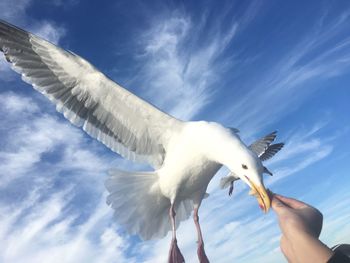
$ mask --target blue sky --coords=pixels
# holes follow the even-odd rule
[[[227,126],[239,128],[243,140],[248,143],[274,130],[278,130],[280,140],[286,143],[285,148],[265,165],[276,175],[266,179],[266,184],[272,191],[303,200],[319,208],[324,213],[324,228],[321,239],[330,246],[342,242],[350,242],[349,170],[350,152],[350,126],[348,121],[350,112],[350,2],[344,1],[252,1],[112,1],[55,0],[46,2],[37,0],[0,0],[0,18],[25,28],[84,57],[113,79],[136,94],[181,119],[217,121]],[[115,167],[132,170],[143,168],[122,159],[66,121],[45,98],[23,82],[2,59],[0,65],[0,240],[2,247],[0,262],[166,262],[170,235],[161,240],[142,242],[135,236],[129,236],[112,217],[113,212],[105,203],[106,191],[103,186],[107,169]],[[232,198],[218,187],[219,179],[228,172],[222,168],[209,186],[210,197],[203,202],[200,213],[208,257],[213,262],[285,262],[279,248],[279,231],[274,213],[263,215],[243,184],[238,182]],[[196,234],[192,219],[182,223],[178,231],[178,242],[187,262],[196,262]]]

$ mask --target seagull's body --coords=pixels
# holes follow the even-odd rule
[[[115,218],[132,234],[136,234],[145,240],[163,237],[171,230],[173,236],[169,256],[169,262],[185,262],[176,243],[176,229],[180,221],[188,218],[193,210],[198,236],[198,255],[201,262],[208,262],[204,249],[204,245],[198,218],[198,210],[202,201],[206,196],[206,190],[210,181],[223,164],[239,178],[249,185],[258,197],[259,203],[265,212],[270,208],[270,200],[262,181],[263,166],[256,152],[245,145],[237,134],[237,129],[226,128],[217,123],[201,121],[195,122],[185,122],[168,115],[149,103],[139,98],[105,76],[85,60],[71,52],[62,49],[32,34],[0,20],[0,49],[14,70],[21,74],[23,79],[56,104],[56,108],[73,124],[80,127],[90,135],[100,141],[113,151],[130,160],[147,162],[154,168],[154,172],[128,172],[112,169],[105,185],[110,194],[106,200],[115,211]]]
[[[210,123],[202,121],[200,122],[188,122],[184,123],[183,128],[169,141],[169,145],[163,166],[158,170],[160,186],[163,194],[171,200],[177,198],[180,200],[191,198],[199,198],[204,195],[207,187],[210,181],[222,165],[214,161],[212,156],[222,140],[224,136],[232,136],[228,130],[216,123]]]

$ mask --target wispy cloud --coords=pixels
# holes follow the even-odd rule
[[[78,214],[71,214],[64,217],[61,217],[70,201],[74,187],[73,188],[53,193],[46,201],[40,201],[40,194],[36,198],[33,205],[32,200],[22,202],[20,207],[12,208],[1,208],[2,215],[6,214],[6,217],[0,217],[0,239],[3,246],[0,258],[0,262],[40,262],[44,261],[55,262],[75,262],[79,261],[92,262],[111,262],[118,258],[118,262],[135,262],[130,257],[127,261],[124,254],[129,244],[123,237],[119,235],[109,223],[111,220],[111,214],[108,208],[104,203],[104,196],[101,196],[97,206],[90,210],[90,214],[81,222],[77,223]],[[40,188],[35,190],[38,192],[45,191],[45,187]]]
[[[6,123],[12,129],[0,130],[1,138],[6,138],[8,143],[2,147],[0,154],[1,186],[2,191],[6,196],[2,196],[0,210],[0,222],[0,241],[4,246],[0,258],[0,262],[39,262],[43,261],[58,262],[76,262],[82,260],[88,262],[109,262],[117,257],[119,262],[126,262],[126,252],[129,246],[128,241],[116,232],[118,225],[112,225],[112,212],[105,203],[105,199],[103,182],[106,171],[114,162],[107,154],[98,154],[102,149],[87,140],[81,131],[73,127],[67,122],[41,112],[47,106],[42,104],[39,109],[36,100],[25,96],[12,93],[0,93],[0,101],[4,102],[0,108],[0,114],[2,118],[2,124]],[[84,193],[88,188],[89,195],[85,197]],[[127,262],[133,262],[132,258],[128,258]],[[53,161],[51,155],[56,156]],[[11,203],[4,200],[10,199]]]
[[[307,153],[302,155],[302,157],[298,158],[298,161],[291,158],[288,166],[280,167],[281,168],[276,168],[275,171],[278,176],[275,176],[267,181],[271,184],[287,176],[294,174],[327,157],[332,151],[332,146],[325,146],[321,149],[313,148],[314,151],[310,151]],[[295,165],[291,167],[291,165],[294,161]]]
[[[29,30],[35,34],[55,44],[58,44],[59,40],[64,36],[66,32],[65,28],[54,23],[49,21],[41,21],[41,22],[37,24],[31,29]]]
[[[92,142],[90,146],[85,146],[87,142],[80,130],[72,126],[66,121],[60,121],[57,117],[49,115],[40,111],[38,106],[34,100],[24,96],[16,95],[12,93],[2,93],[0,96],[0,101],[4,101],[0,108],[0,114],[3,118],[2,122],[7,128],[1,131],[2,137],[7,139],[8,143],[1,149],[0,154],[1,186],[6,186],[6,184],[18,177],[23,176],[39,167],[44,170],[45,165],[50,165],[50,172],[58,174],[60,171],[77,169],[87,174],[103,174],[110,166],[111,161],[107,155],[106,157],[100,156],[96,153],[97,148]],[[48,156],[56,154],[58,160],[53,164],[49,162]],[[44,104],[42,104],[40,109],[45,109]]]
[[[296,43],[280,60],[271,67],[264,70],[263,76],[252,83],[248,80],[249,85],[253,87],[245,94],[233,103],[231,109],[227,114],[223,116],[223,120],[235,120],[235,125],[243,128],[246,133],[253,134],[255,130],[259,130],[284,116],[294,110],[312,94],[319,88],[322,87],[321,82],[344,73],[350,69],[350,39],[343,34],[350,20],[349,12],[344,11],[340,16],[326,19],[322,16],[313,28],[312,28],[300,39]],[[334,45],[329,45],[329,41],[336,41]]]
[[[221,72],[224,71],[227,61],[224,59],[218,60],[234,37],[238,25],[234,24],[229,28],[225,30],[219,29],[211,31],[210,37],[206,35],[206,40],[200,44],[198,42],[204,29],[207,17],[195,25],[189,16],[176,13],[174,15],[161,21],[156,20],[151,28],[141,36],[141,42],[142,52],[137,59],[144,65],[134,82],[143,87],[147,98],[161,108],[182,119],[189,119],[198,113],[210,100],[214,92],[213,85],[221,76]]]
[[[23,96],[16,95],[14,92],[3,92],[5,93],[0,93],[0,108],[2,112],[6,112],[8,115],[12,115],[16,116],[20,113],[32,114],[39,111],[39,108],[37,104],[31,98]]]
[[[322,212],[324,216],[324,224],[323,233],[321,237],[329,246],[333,246],[337,244],[347,243],[348,245],[349,241],[348,236],[343,233],[349,233],[350,229],[348,222],[349,218],[350,210],[348,203],[350,197],[348,189],[345,187],[340,187],[343,189],[337,189],[337,195],[330,185],[327,192],[327,199],[323,202],[318,207]]]

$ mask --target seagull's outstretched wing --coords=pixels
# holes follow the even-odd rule
[[[271,133],[256,141],[249,146],[249,149],[256,153],[259,158],[262,154],[264,154],[269,145],[274,141],[277,135],[277,131],[275,131]]]
[[[181,121],[170,116],[126,90],[105,76],[84,59],[70,52],[64,50],[45,40],[0,20],[0,49],[5,55],[7,61],[11,63],[13,69],[22,75],[22,79],[30,84],[56,104],[58,111],[63,113],[68,120],[77,126],[81,127],[90,135],[103,143],[112,150],[131,160],[146,161],[155,167],[162,164],[164,157],[170,129],[175,130],[181,127]]]
[[[275,144],[269,145],[265,152],[259,156],[259,157],[261,161],[265,161],[271,158],[279,151],[283,148],[284,144],[285,143],[279,143]]]

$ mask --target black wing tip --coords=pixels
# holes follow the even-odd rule
[[[8,25],[9,23],[3,19],[0,18],[0,24]]]
[[[30,32],[20,27],[6,21],[2,19],[0,19],[0,34],[5,34],[3,33],[7,34],[16,33],[20,33],[28,35],[29,33]]]
[[[274,148],[282,149],[284,147],[285,143],[281,142],[282,143],[276,143],[270,146],[276,147]]]
[[[0,25],[3,27],[8,28],[10,28],[21,29],[16,26],[2,19],[0,19]]]
[[[263,172],[271,176],[273,176],[273,174],[268,168],[264,166],[264,171]]]
[[[0,19],[0,24],[7,27],[18,29],[22,31],[24,30],[15,25],[3,19]]]

